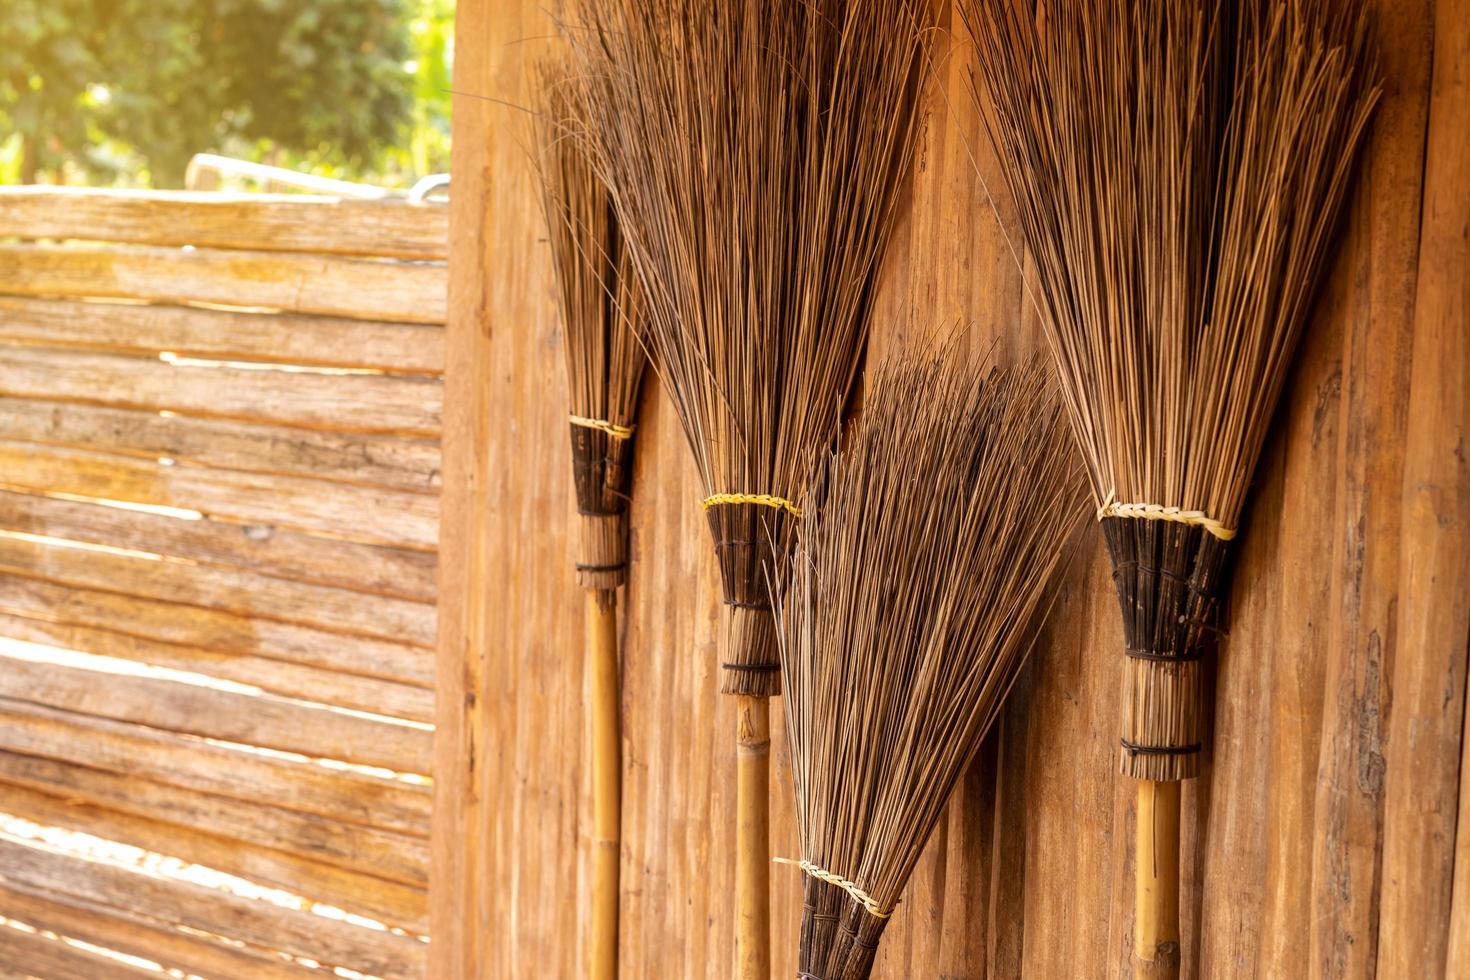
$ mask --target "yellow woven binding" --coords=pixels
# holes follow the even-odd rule
[[[786,498],[768,494],[722,493],[717,493],[702,500],[702,507],[706,510],[714,506],[724,504],[753,504],[775,508],[784,509],[797,518],[803,517],[802,509]]]
[[[799,864],[802,871],[813,877],[843,889],[865,908],[868,913],[879,919],[889,919],[893,913],[892,909],[885,910],[872,898],[853,882],[841,876],[825,870],[803,859]]]
[[[1233,540],[1237,533],[1236,529],[1227,528],[1220,522],[1199,511],[1186,511],[1176,507],[1166,507],[1158,504],[1130,503],[1126,504],[1117,502],[1111,496],[1096,513],[1099,521],[1107,517],[1125,517],[1168,521],[1182,524],[1202,527],[1210,534],[1223,541]]]
[[[605,420],[570,415],[569,420],[572,425],[594,429],[604,432],[611,437],[620,440],[627,440],[633,436],[634,430],[633,426],[621,426]]]

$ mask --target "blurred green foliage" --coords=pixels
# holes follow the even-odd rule
[[[177,188],[192,154],[210,151],[332,176],[402,186],[425,174],[447,170],[453,0],[4,0],[0,8],[0,183],[40,180]]]

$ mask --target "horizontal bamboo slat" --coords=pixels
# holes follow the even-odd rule
[[[0,418],[6,419],[5,434],[15,441],[132,455],[149,460],[166,458],[200,467],[297,476],[428,493],[437,492],[440,480],[440,460],[437,441],[339,433],[129,409],[0,396]]]
[[[432,549],[437,541],[437,497],[306,479],[157,464],[77,450],[64,450],[0,441],[0,487],[23,492],[57,494],[185,510],[243,525],[260,525],[372,544]]]
[[[448,208],[438,205],[387,200],[370,201],[308,195],[128,190],[33,185],[0,188],[0,237],[31,239],[77,239],[163,245],[179,245],[365,255],[434,260],[446,259]]]
[[[167,923],[147,919],[128,910],[103,907],[69,896],[62,898],[51,894],[39,893],[0,883],[0,904],[12,918],[68,938],[158,962],[161,966],[204,976],[245,977],[260,980],[322,980],[319,972],[286,959],[282,954],[257,947],[230,945],[180,930]]]
[[[435,698],[430,688],[258,655],[217,651],[142,637],[121,630],[134,627],[125,621],[100,620],[117,628],[54,621],[44,609],[16,611],[0,605],[0,634],[8,638],[184,671],[252,687],[274,695],[419,722],[431,722]],[[25,597],[33,600],[35,590]]]
[[[366,595],[342,589],[297,583],[249,572],[127,554],[90,550],[0,534],[0,574],[198,608],[197,613],[229,613],[237,623],[221,619],[218,630],[175,632],[176,626],[164,624],[167,633],[136,630],[119,620],[110,624],[119,630],[226,650],[266,652],[297,660],[293,653],[305,653],[302,661],[431,686],[431,658],[404,647],[432,648],[435,626],[432,604]],[[332,647],[354,645],[345,636],[382,642],[362,644],[373,655],[337,659]]]
[[[288,580],[431,603],[436,592],[436,558],[432,552],[369,545],[313,536],[269,526],[232,523],[208,518],[193,520],[97,504],[0,490],[0,528],[33,534],[176,557],[230,570],[244,569]]]
[[[430,654],[423,649],[366,637],[351,638],[306,626],[248,617],[224,611],[143,598],[124,591],[107,591],[69,586],[17,574],[0,575],[0,612],[71,625],[102,624],[120,634],[192,646],[222,654],[257,654],[275,660],[426,686]]]
[[[445,268],[440,264],[398,263],[320,255],[208,249],[183,250],[151,246],[126,247],[0,244],[0,282],[7,293],[36,296],[119,298],[165,303],[198,303],[440,325],[445,321]]]
[[[390,434],[419,438],[437,436],[441,425],[441,389],[437,378],[367,374],[304,374],[276,369],[255,370],[236,367],[58,349],[9,347],[0,366],[0,395],[180,413],[342,432]]]
[[[34,662],[0,654],[0,696],[55,708],[180,733],[412,773],[428,773],[431,736],[421,729],[318,708],[303,703],[213,689],[169,679],[117,674]]]
[[[6,881],[16,887],[69,896],[209,932],[228,931],[229,936],[331,965],[350,964],[356,969],[392,980],[421,978],[426,945],[412,938],[359,926],[256,899],[244,898],[189,882],[163,878],[107,864],[23,845],[0,837],[0,866],[4,866]]]
[[[422,886],[408,885],[285,852],[271,846],[242,846],[239,841],[216,833],[208,824],[189,824],[176,819],[162,822],[99,806],[52,792],[0,782],[0,809],[44,826],[82,833],[237,876],[258,885],[283,889],[308,899],[344,909],[417,934],[426,934],[426,893]]]
[[[270,314],[118,301],[46,299],[0,295],[0,342],[43,347],[60,347],[149,356],[166,351],[185,357],[231,361],[272,363],[430,375],[443,373],[443,329],[439,326],[280,313]]]
[[[276,850],[305,859],[423,889],[427,884],[427,843],[422,837],[377,828],[345,824],[254,801],[234,799],[53,759],[0,751],[0,781],[64,798],[68,804],[85,803],[137,817],[148,822],[189,827],[240,843]],[[8,807],[10,798],[0,791],[0,798]]]
[[[0,749],[97,768],[120,776],[281,808],[350,825],[377,828],[422,837],[428,834],[431,793],[424,786],[296,759],[274,757],[210,743],[171,732],[53,708],[0,695]]]
[[[157,980],[157,974],[150,970],[47,937],[0,925],[0,977],[28,978],[41,975],[46,980],[93,980],[102,975],[119,980]],[[22,970],[13,973],[9,964],[21,966]]]

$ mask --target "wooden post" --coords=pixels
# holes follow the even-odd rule
[[[1179,918],[1180,782],[1138,780],[1135,828],[1135,882],[1134,977],[1178,980],[1181,960]]]
[[[736,936],[737,980],[770,980],[770,934],[769,759],[770,749],[769,698],[737,695],[737,867],[736,871],[738,916]]]
[[[620,859],[621,749],[621,716],[616,597],[616,590],[587,591],[586,624],[592,692],[591,696],[593,805],[593,833],[590,959],[589,976],[595,980],[613,980],[617,975]]]

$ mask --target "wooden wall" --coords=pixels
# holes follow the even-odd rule
[[[384,978],[422,977],[426,958],[429,806],[447,213],[442,209],[314,198],[2,188],[0,192],[0,973],[53,979],[156,976],[161,968],[212,978],[330,977],[338,967]]]
[[[1186,789],[1184,929],[1188,977],[1470,977],[1470,780],[1463,780],[1466,666],[1470,621],[1470,65],[1470,2],[1378,0],[1387,87],[1335,262],[1256,477],[1215,685],[1214,738],[1203,776]],[[458,32],[447,391],[431,961],[435,977],[574,976],[583,961],[589,806],[579,602],[567,550],[571,502],[560,351],[547,256],[523,152],[526,65],[548,51],[546,5],[535,0],[460,0]],[[1067,579],[1056,615],[998,728],[960,788],[887,934],[877,974],[890,977],[1091,977],[1125,975],[1131,927],[1131,785],[1115,773],[1120,622],[1096,532]],[[716,578],[693,470],[670,404],[650,384],[640,420],[631,581],[624,595],[625,771],[622,921],[623,974],[630,977],[727,977],[732,966],[732,712],[715,691]],[[995,193],[1001,184],[967,93],[968,44],[942,42],[907,216],[889,267],[874,343],[959,322],[1009,356],[1039,343],[1014,260],[970,159]],[[799,875],[780,865],[773,871],[778,975],[792,976]],[[783,750],[773,771],[774,853],[796,856]],[[944,26],[960,31],[946,0],[936,0]]]

